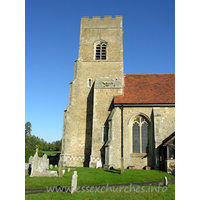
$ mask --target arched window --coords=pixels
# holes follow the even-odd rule
[[[148,153],[148,137],[149,133],[148,128],[148,123],[145,118],[141,116],[137,116],[133,123],[132,132],[133,149],[133,153]]]
[[[96,60],[106,60],[106,44],[105,43],[101,43],[97,45],[96,46]]]

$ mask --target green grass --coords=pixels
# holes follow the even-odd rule
[[[58,153],[61,153],[61,151],[41,151],[48,156],[50,156],[48,155],[54,156]]]
[[[130,183],[143,182],[156,181],[163,180],[165,176],[168,178],[172,178],[173,176],[169,174],[162,172],[162,173],[156,170],[132,170],[126,169],[123,174],[119,174],[120,170],[109,170],[92,168],[88,168],[76,167],[75,170],[77,171],[78,177],[78,186],[104,185],[108,183],[110,186],[111,184]],[[29,177],[29,175],[25,175],[25,189],[44,188],[48,187],[61,186],[71,186],[71,181],[74,169],[69,172],[66,171],[63,177],[62,178],[54,177]],[[51,170],[57,170],[55,168]]]
[[[87,199],[89,200],[100,199],[104,199],[104,200],[108,199],[112,199],[119,200],[124,199],[129,200],[127,199],[147,200],[153,199],[160,200],[171,200],[175,199],[175,184],[171,184],[166,187],[160,188],[158,193],[158,186],[143,186],[138,189],[140,190],[136,190],[129,191],[129,188],[123,189],[122,188],[121,193],[118,187],[118,192],[111,192],[110,190],[106,192],[106,189],[103,189],[104,192],[94,192],[85,192],[87,191],[71,194],[68,192],[48,192],[44,193],[34,194],[25,195],[25,199],[29,200],[48,199],[55,199],[59,200],[64,199],[79,199],[83,200]],[[151,189],[155,187],[157,191]],[[137,187],[138,186],[135,186],[135,190]]]

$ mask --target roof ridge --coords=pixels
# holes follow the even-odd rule
[[[149,73],[145,74],[123,74],[126,75],[133,75],[131,76],[138,75],[175,75],[175,73]]]

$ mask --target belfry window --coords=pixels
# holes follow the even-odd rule
[[[101,43],[97,45],[96,46],[96,58],[95,56],[96,60],[106,60],[106,44],[105,43]]]
[[[139,116],[134,120],[132,130],[133,152],[134,153],[148,153],[148,123],[144,117],[140,116]]]

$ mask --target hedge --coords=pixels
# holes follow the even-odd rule
[[[34,156],[34,155],[36,151],[34,150],[25,150],[25,163],[28,163],[29,162],[29,158],[30,156]],[[38,151],[38,156],[41,157],[42,157],[44,153],[42,151]]]

